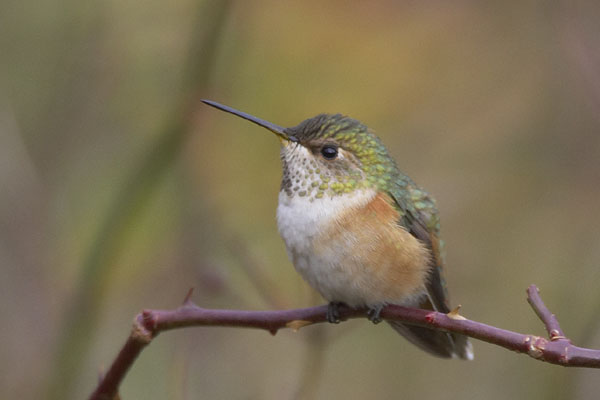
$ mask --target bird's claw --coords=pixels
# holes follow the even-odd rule
[[[340,318],[339,307],[341,303],[337,302],[329,302],[326,317],[328,322],[331,323],[337,324],[341,322]]]
[[[384,307],[384,304],[380,304],[378,305],[370,308],[367,312],[368,319],[374,324],[378,324],[383,320],[380,316],[381,312]]]

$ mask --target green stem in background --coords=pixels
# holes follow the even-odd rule
[[[45,397],[52,399],[62,399],[70,397],[74,381],[88,352],[97,322],[98,310],[101,305],[103,289],[108,282],[113,261],[127,242],[128,229],[151,201],[165,174],[173,166],[190,131],[190,123],[201,93],[205,91],[209,82],[218,41],[224,27],[229,7],[229,0],[211,3],[201,10],[193,32],[186,69],[184,74],[181,99],[173,111],[170,120],[166,122],[156,142],[125,183],[113,201],[111,206],[82,263],[82,276],[76,292],[69,304],[72,308],[66,312],[56,360],[53,364],[53,371]]]

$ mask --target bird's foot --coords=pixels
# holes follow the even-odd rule
[[[367,312],[368,319],[373,323],[376,324],[380,323],[383,320],[380,316],[380,314],[385,305],[382,303],[370,308]]]
[[[342,303],[338,302],[329,302],[326,317],[328,322],[331,323],[337,324],[341,322],[340,318],[339,307]]]

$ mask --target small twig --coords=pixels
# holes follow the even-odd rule
[[[539,289],[534,285],[530,285],[527,290],[528,295],[527,300],[537,315],[544,324],[551,340],[567,339],[566,338],[561,328],[555,315],[550,312],[543,302],[539,294]]]
[[[266,330],[274,335],[282,328],[300,329],[304,326],[326,321],[327,306],[277,311],[249,311],[204,309],[195,305],[187,298],[185,304],[174,310],[144,310],[135,317],[132,333],[90,399],[113,399],[126,373],[146,345],[161,332],[173,329],[195,326],[215,326],[257,328]],[[548,310],[540,298],[536,287],[532,284],[528,291],[530,304],[545,324],[550,333],[550,339],[510,331],[451,315],[432,311],[389,305],[381,311],[381,318],[462,334],[521,353],[525,353],[538,360],[569,367],[600,368],[600,350],[588,349],[575,346],[564,337],[556,319]],[[339,307],[341,320],[366,317],[368,309],[353,309],[346,307]]]

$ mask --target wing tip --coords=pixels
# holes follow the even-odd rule
[[[465,338],[464,342],[460,344],[458,351],[454,351],[452,355],[452,358],[460,359],[469,361],[473,361],[474,359],[474,353],[472,345],[470,341],[465,337]]]

